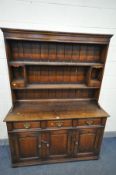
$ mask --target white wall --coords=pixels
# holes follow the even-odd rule
[[[104,78],[103,80],[101,93],[99,102],[111,116],[108,120],[106,128],[106,131],[116,131],[116,118],[115,114],[116,94],[116,1],[114,0],[70,0],[9,0],[0,0],[0,27],[5,27],[27,29],[35,29],[42,30],[61,31],[79,32],[92,33],[102,33],[115,34],[111,40],[107,61],[106,65]],[[0,30],[0,138],[7,138],[6,125],[2,122],[11,105],[10,89],[9,84],[8,74],[4,44],[3,36]]]

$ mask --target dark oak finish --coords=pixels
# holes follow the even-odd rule
[[[98,159],[106,121],[109,115],[99,106],[98,102],[101,85],[109,42],[112,35],[96,34],[67,33],[59,32],[35,31],[11,29],[2,29],[4,34],[7,57],[11,89],[13,105],[11,109],[4,120],[7,124],[11,154],[12,165],[13,167],[48,163],[65,162],[83,160]]]
[[[103,129],[99,128],[93,128],[95,129],[91,128],[87,129],[83,128],[85,129],[80,129],[77,131],[75,131],[75,140],[74,155],[76,157],[81,157],[94,156],[98,155],[100,143],[101,143],[101,137],[103,133]]]
[[[87,43],[104,44],[108,44],[112,35],[101,34],[89,34],[75,33],[57,32],[39,31],[22,30],[12,29],[2,28],[4,35],[6,39],[21,40],[41,41],[46,41],[53,42],[51,41],[57,42],[61,42],[66,43],[64,42],[75,43]]]

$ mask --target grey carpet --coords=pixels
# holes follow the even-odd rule
[[[103,141],[102,146],[101,155],[99,160],[87,161],[83,161],[67,163],[61,163],[45,165],[40,165],[27,167],[15,168],[11,168],[9,155],[10,155],[9,151],[8,146],[0,146],[0,175],[116,175],[116,138],[105,138]]]

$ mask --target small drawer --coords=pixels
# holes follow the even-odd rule
[[[36,128],[40,128],[40,122],[16,122],[13,124],[13,128],[16,129],[25,129]]]
[[[60,127],[58,128],[63,127],[71,127],[72,125],[72,120],[51,120],[53,121],[48,121],[47,123],[47,127]]]
[[[73,126],[84,126],[97,125],[101,125],[101,118],[97,118],[95,119],[82,119],[74,120],[73,122]]]

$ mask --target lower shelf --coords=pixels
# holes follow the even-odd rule
[[[73,84],[68,84],[70,83],[62,84],[57,84],[59,83],[55,84],[44,84],[46,83],[42,84],[29,84],[26,86],[21,86],[23,83],[22,84],[23,80],[22,81],[20,80],[16,80],[18,81],[13,81],[12,85],[13,84],[14,85],[13,89],[99,89],[99,86],[92,86],[94,87],[90,86],[90,87],[85,84],[75,84],[77,83]]]

